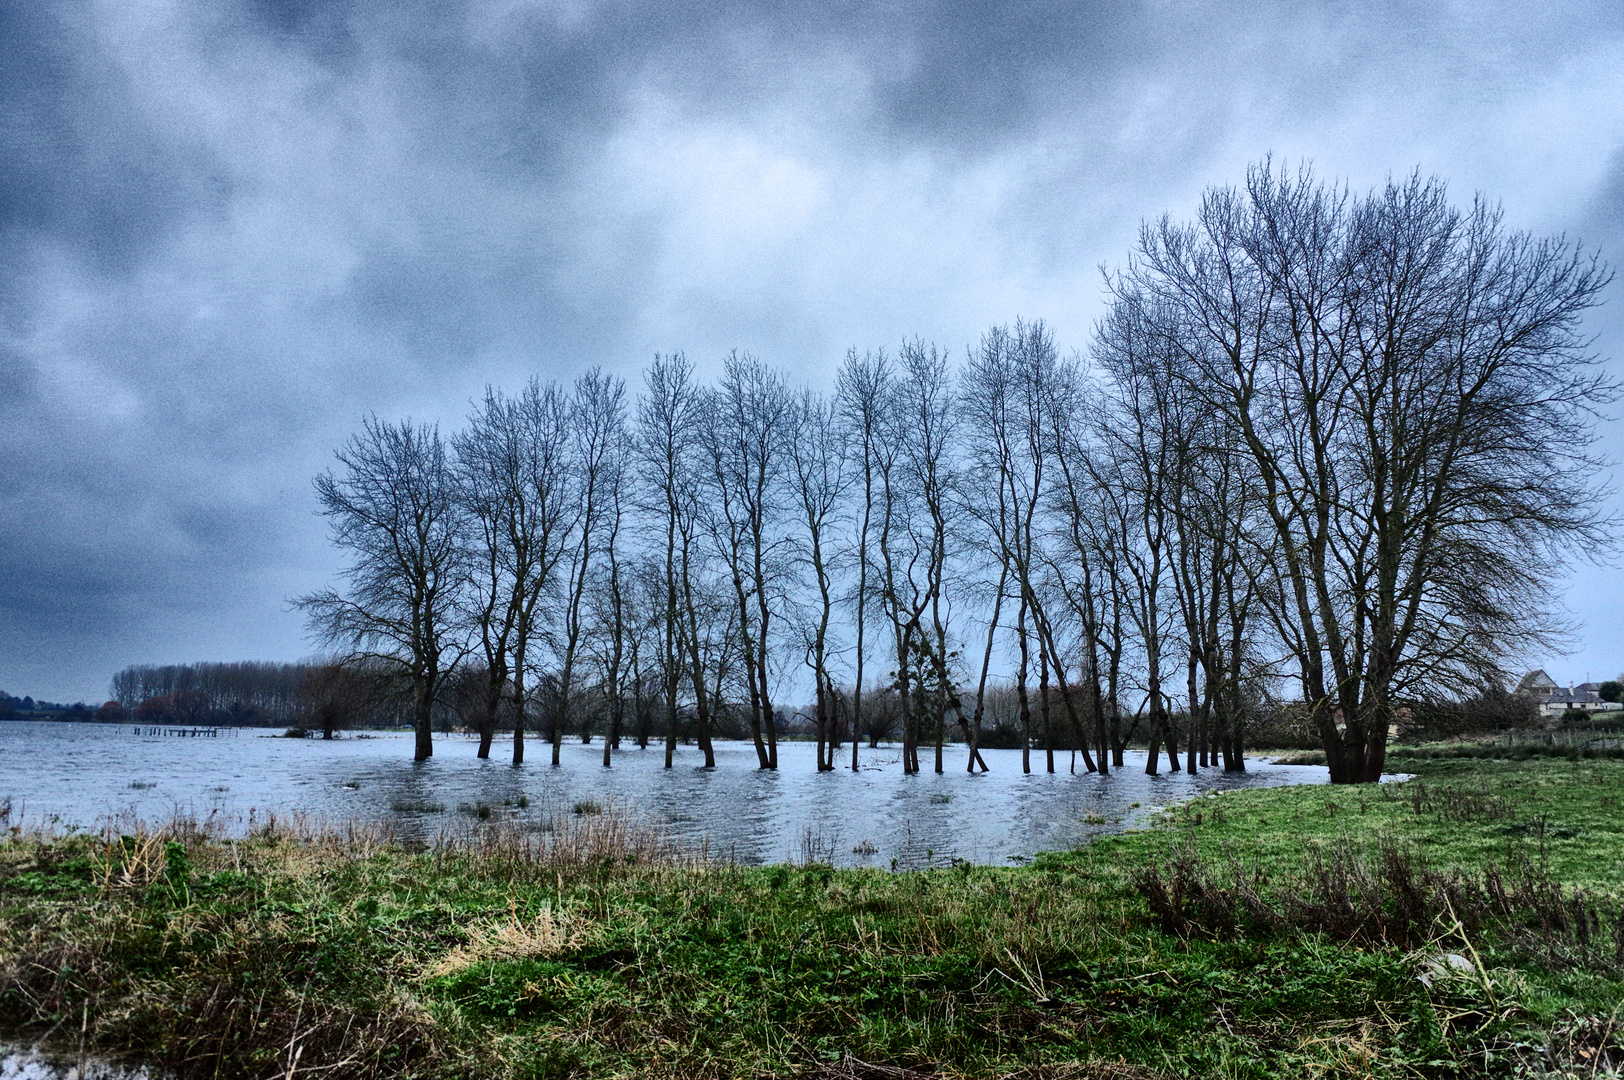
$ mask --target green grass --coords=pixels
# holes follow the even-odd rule
[[[544,842],[483,825],[485,841],[415,853],[365,838],[297,838],[272,832],[234,843],[183,832],[114,839],[14,836],[0,847],[0,1025],[13,1032],[137,1053],[185,1077],[294,1075],[468,1077],[865,1077],[864,1062],[959,1077],[1418,1077],[1526,1075],[1541,1061],[1570,1064],[1579,1076],[1620,1051],[1609,1021],[1624,998],[1624,954],[1614,963],[1605,925],[1585,949],[1560,933],[1534,934],[1516,918],[1434,910],[1408,941],[1338,940],[1298,918],[1326,859],[1419,855],[1439,881],[1473,881],[1486,865],[1534,867],[1547,888],[1580,886],[1603,908],[1624,891],[1620,761],[1429,761],[1416,782],[1372,788],[1274,788],[1203,798],[1166,813],[1157,827],[1015,868],[958,867],[915,873],[781,866],[750,869],[689,861],[640,836],[613,813],[560,815]],[[1191,917],[1174,933],[1145,900],[1144,881],[1177,865],[1211,885],[1238,871],[1280,918],[1218,933]],[[1474,957],[1471,973],[1420,982],[1427,963],[1444,950]]]
[[[1525,856],[1548,862],[1553,877],[1567,884],[1615,893],[1624,892],[1624,761],[1534,758],[1521,760],[1417,759],[1406,764],[1416,778],[1402,784],[1286,787],[1248,790],[1196,799],[1165,812],[1154,833],[1099,841],[1092,855],[1118,849],[1135,857],[1174,838],[1194,844],[1202,852],[1283,867],[1300,861],[1305,850],[1364,844],[1381,836],[1413,846],[1436,866],[1475,869]]]
[[[1385,767],[1389,773],[1413,772],[1420,763],[1441,760],[1469,759],[1506,762],[1545,758],[1571,760],[1624,760],[1624,747],[1612,745],[1613,738],[1609,736],[1595,744],[1577,745],[1531,743],[1457,742],[1424,744],[1415,746],[1395,745],[1389,748]],[[1266,752],[1276,764],[1325,766],[1327,760],[1323,750],[1289,751]]]

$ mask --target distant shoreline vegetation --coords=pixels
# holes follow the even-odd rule
[[[28,719],[33,720],[55,720],[64,719],[89,722],[112,719],[100,708],[81,702],[66,704],[34,699],[30,696],[14,697],[0,690],[0,720]]]

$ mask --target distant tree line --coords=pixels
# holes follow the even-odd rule
[[[353,727],[394,725],[403,719],[400,703],[410,693],[392,670],[326,662],[286,663],[248,661],[158,665],[132,665],[117,672],[110,683],[113,697],[100,711],[102,719],[128,719],[153,724],[275,726],[309,729],[331,737],[334,732]]]
[[[762,768],[776,768],[786,686],[807,685],[819,769],[857,766],[856,743],[885,715],[909,770],[944,769],[944,745],[956,735],[976,771],[992,704],[1010,703],[1025,770],[1074,751],[1087,771],[1121,769],[1129,740],[1145,742],[1149,769],[1242,768],[1245,733],[1264,716],[1295,710],[1325,749],[1334,782],[1372,781],[1381,774],[1389,732],[1405,715],[1503,687],[1507,663],[1558,630],[1543,597],[1567,556],[1608,542],[1595,487],[1594,410],[1613,394],[1577,326],[1609,274],[1568,242],[1508,231],[1492,206],[1453,207],[1441,183],[1415,177],[1363,195],[1264,164],[1240,187],[1209,190],[1193,222],[1146,224],[1131,260],[1106,277],[1110,301],[1086,355],[1062,356],[1043,322],[992,328],[960,357],[917,338],[894,351],[849,352],[830,393],[796,386],[757,358],[733,353],[709,385],[681,353],[655,356],[634,399],[621,381],[594,370],[568,385],[534,379],[514,394],[490,388],[459,432],[369,418],[315,485],[347,564],[342,585],[298,600],[325,644],[409,686],[418,758],[431,755],[435,713],[454,697],[487,754],[496,730],[511,729],[516,763],[539,734],[557,764],[565,737],[601,733],[606,766],[622,739],[663,738],[668,767],[680,737],[691,737],[710,766],[719,732],[745,733]]]
[[[206,718],[235,717],[241,722],[279,723],[292,718],[298,706],[298,690],[310,672],[310,665],[246,661],[233,663],[215,662],[159,665],[131,665],[114,674],[111,684],[112,698],[133,715],[159,713],[189,722]]]
[[[31,696],[16,697],[0,689],[0,719],[47,716],[64,719],[79,719],[93,716],[97,710],[82,702],[68,704],[35,699]]]

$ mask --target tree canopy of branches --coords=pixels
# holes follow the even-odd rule
[[[1470,689],[1519,651],[1548,638],[1552,629],[1542,595],[1567,556],[1605,541],[1590,446],[1595,408],[1613,392],[1577,326],[1609,278],[1603,266],[1563,239],[1539,239],[1505,229],[1500,211],[1480,200],[1464,210],[1450,204],[1443,183],[1414,176],[1357,197],[1302,170],[1294,174],[1266,163],[1251,170],[1244,187],[1209,190],[1193,223],[1161,221],[1144,228],[1134,260],[1110,279],[1115,303],[1099,334],[1116,374],[1155,387],[1156,407],[1187,401],[1215,421],[1194,453],[1241,458],[1259,507],[1248,531],[1260,598],[1322,736],[1334,781],[1372,781],[1381,774],[1388,734],[1402,699]]]
[[[962,360],[922,338],[845,358],[830,393],[799,386],[749,354],[728,355],[709,384],[682,353],[655,357],[632,400],[620,382],[594,370],[569,386],[532,380],[517,398],[490,389],[447,449],[433,428],[368,420],[316,488],[348,562],[344,588],[301,599],[321,640],[395,669],[413,687],[420,757],[429,754],[428,716],[449,666],[484,757],[499,726],[512,727],[518,763],[528,716],[545,723],[556,765],[565,731],[604,739],[604,765],[627,730],[643,745],[663,733],[667,767],[685,738],[714,766],[713,735],[748,735],[762,769],[775,769],[786,723],[815,736],[819,770],[834,770],[844,743],[896,734],[906,771],[942,770],[950,731],[966,745],[965,768],[986,770],[981,733],[1021,748],[1024,769],[1118,770],[1131,741],[1144,740],[1146,770],[1244,769],[1245,734],[1264,715],[1302,712],[1321,737],[1335,782],[1376,780],[1400,717],[1501,699],[1507,665],[1560,629],[1544,598],[1565,560],[1605,545],[1592,442],[1597,410],[1613,393],[1579,329],[1609,273],[1567,241],[1513,232],[1490,204],[1452,205],[1441,182],[1410,176],[1363,195],[1264,162],[1238,187],[1207,191],[1193,222],[1149,222],[1131,259],[1106,276],[1109,303],[1086,352],[1063,357],[1041,320],[990,328]],[[805,716],[785,705],[809,681]]]
[[[344,591],[324,590],[298,599],[317,637],[353,660],[396,668],[412,688],[416,760],[432,757],[432,712],[443,674],[460,656],[465,628],[457,617],[458,600],[468,585],[467,527],[445,445],[436,428],[407,422],[392,424],[371,418],[337,453],[341,471],[322,473],[315,482],[323,513],[330,520],[335,544],[349,556]]]

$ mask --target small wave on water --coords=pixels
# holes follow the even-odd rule
[[[269,819],[382,825],[398,839],[427,842],[493,821],[542,827],[547,820],[611,806],[657,827],[673,840],[745,864],[816,861],[845,866],[914,869],[960,861],[1002,866],[1146,824],[1156,810],[1214,791],[1328,781],[1324,767],[1284,765],[1250,757],[1241,775],[1214,769],[1147,776],[1144,752],[1128,752],[1123,767],[1102,778],[1058,752],[1055,773],[1046,772],[1043,753],[1032,753],[1032,773],[1022,773],[1020,750],[983,750],[990,772],[966,773],[963,746],[947,746],[945,772],[905,775],[896,746],[862,747],[858,769],[818,773],[813,743],[781,742],[778,771],[760,770],[749,742],[717,742],[715,769],[706,769],[695,747],[679,746],[674,769],[664,769],[664,747],[625,745],[608,769],[601,765],[602,745],[564,744],[561,767],[550,766],[546,745],[532,746],[532,761],[511,765],[511,744],[498,741],[489,760],[479,760],[473,739],[438,735],[432,759],[414,763],[410,735],[387,732],[325,740],[286,739],[252,728],[226,739],[172,739],[140,734],[128,725],[0,722],[0,801],[11,800],[13,819],[61,828],[189,818],[226,832],[246,832]]]
[[[102,1059],[80,1055],[47,1053],[38,1048],[20,1049],[0,1043],[0,1080],[162,1080],[161,1076],[153,1074],[144,1066],[126,1066]]]

